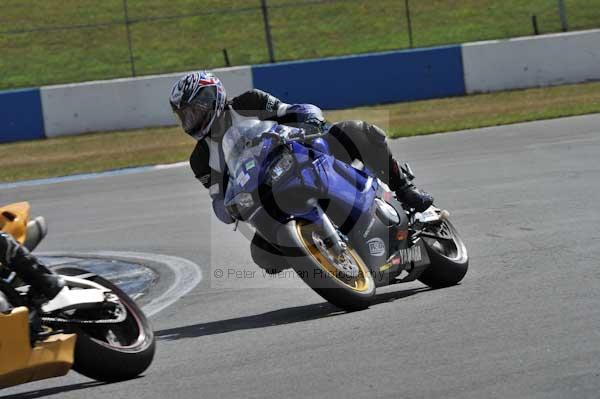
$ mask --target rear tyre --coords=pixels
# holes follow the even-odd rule
[[[375,284],[372,276],[368,268],[356,251],[349,246],[344,253],[339,265],[324,250],[317,237],[313,235],[314,231],[308,223],[292,221],[283,227],[279,234],[280,242],[285,245],[287,261],[306,284],[327,301],[344,310],[353,311],[368,308],[375,294]],[[339,271],[346,266],[358,271],[353,278]]]
[[[458,284],[464,277],[468,270],[469,261],[467,251],[465,246],[457,231],[451,223],[447,220],[442,222],[439,228],[435,229],[434,233],[446,238],[440,239],[425,237],[423,238],[431,264],[417,279],[431,288],[442,288]]]
[[[144,314],[133,300],[113,283],[97,275],[92,275],[85,278],[109,289],[116,295],[127,311],[127,318],[119,324],[95,324],[78,326],[71,331],[77,334],[73,369],[84,376],[100,381],[113,382],[135,378],[144,372],[150,365],[154,357],[155,349],[155,339],[154,334]],[[71,267],[53,269],[56,273],[72,276],[77,276],[89,274],[85,270]],[[89,317],[89,314],[81,315],[76,312],[75,315],[79,317]]]

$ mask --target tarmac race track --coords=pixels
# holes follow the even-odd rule
[[[41,251],[128,251],[169,255],[187,259],[202,267],[204,280],[182,299],[151,318],[159,339],[156,361],[143,378],[116,384],[98,384],[72,373],[65,377],[1,391],[2,398],[141,398],[145,399],[212,398],[476,398],[600,398],[600,115],[587,116],[396,140],[391,143],[396,154],[411,162],[420,186],[435,194],[438,206],[446,207],[469,248],[471,269],[461,285],[441,290],[428,290],[418,283],[381,289],[376,302],[368,311],[341,313],[293,278],[268,281],[248,277],[259,269],[251,264],[246,238],[214,220],[207,194],[186,167],[55,184],[0,190],[0,203],[29,199],[34,213],[47,216],[51,231]]]

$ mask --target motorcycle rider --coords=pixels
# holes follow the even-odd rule
[[[26,283],[30,285],[33,289],[34,293],[41,297],[35,298],[41,303],[46,302],[56,297],[65,285],[63,280],[59,276],[52,272],[35,257],[30,253],[28,249],[15,240],[10,234],[0,231],[0,263],[12,270]]]
[[[224,197],[228,179],[221,142],[225,133],[234,122],[233,112],[245,117],[255,117],[261,120],[271,120],[281,124],[303,127],[308,130],[320,130],[325,123],[322,111],[312,104],[287,104],[267,93],[256,89],[248,91],[232,99],[228,99],[222,82],[210,72],[198,71],[183,76],[172,88],[169,101],[173,111],[177,115],[184,131],[198,141],[190,157],[190,165],[197,179],[208,189],[216,216],[224,223],[234,223],[233,219],[228,213],[224,204]],[[358,160],[368,167],[396,193],[398,199],[406,205],[419,211],[427,209],[433,202],[432,196],[417,189],[410,181],[393,156],[387,143],[385,133],[378,127],[363,121],[344,121],[332,125],[325,138],[335,158],[348,163]],[[281,262],[279,250],[256,233],[251,244],[251,251],[254,262],[270,273],[277,273],[287,266],[276,265]]]

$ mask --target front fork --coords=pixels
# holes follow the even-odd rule
[[[331,252],[336,258],[342,257],[347,248],[347,244],[340,235],[328,216],[325,213],[319,205],[316,200],[310,200],[308,204],[312,206],[316,209],[318,216],[317,227],[321,230],[324,243]]]

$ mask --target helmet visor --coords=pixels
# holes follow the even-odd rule
[[[173,107],[173,110],[178,117],[185,132],[199,140],[206,136],[214,119],[217,103],[217,90],[216,86],[209,86],[201,89],[199,93],[187,104],[180,108]]]

